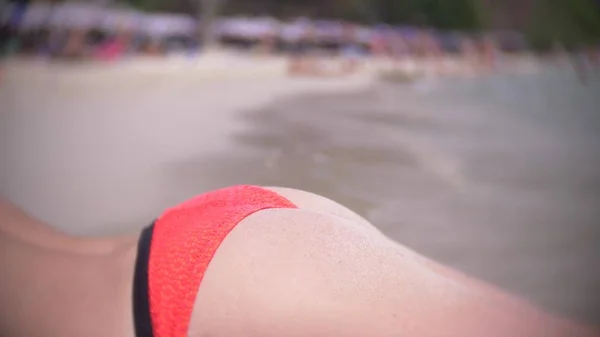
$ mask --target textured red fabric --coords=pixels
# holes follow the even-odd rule
[[[148,270],[150,313],[155,337],[186,337],[196,296],[201,282],[210,262],[219,246],[228,234],[241,220],[258,211],[271,208],[297,208],[292,202],[274,192],[255,186],[237,186],[207,193],[196,197],[178,206],[168,210],[155,222],[151,245]]]

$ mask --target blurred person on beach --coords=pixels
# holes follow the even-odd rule
[[[7,24],[2,24],[0,27],[0,84],[2,84],[4,72],[4,67],[5,67],[4,63],[5,59],[11,55],[12,49],[12,42],[14,34],[12,28]]]
[[[73,28],[68,31],[67,40],[61,51],[61,57],[62,57],[68,60],[80,60],[86,56],[88,51],[87,48],[86,40],[88,32],[87,29],[81,28]]]
[[[341,72],[344,74],[355,74],[360,68],[364,52],[357,37],[357,28],[354,24],[348,23],[343,23],[343,29],[341,43],[342,64],[342,68]]]
[[[133,45],[133,36],[131,32],[123,27],[120,27],[117,31],[115,35],[109,38],[96,49],[96,57],[103,61],[113,61],[123,56]]]
[[[316,37],[314,24],[308,20],[301,20],[297,23],[299,31],[291,40],[290,45],[291,53],[289,62],[288,71],[289,75],[313,75],[317,76],[325,74],[319,65],[317,58],[318,47]]]
[[[476,65],[477,59],[477,49],[475,43],[471,38],[467,37],[462,37],[460,45],[460,52],[462,56],[463,62],[467,69],[472,69]]]
[[[431,76],[437,76],[441,74],[443,70],[443,52],[439,42],[431,31],[424,30],[420,30],[415,37],[416,57],[420,63],[421,62],[426,65],[425,69],[427,74]]]
[[[470,76],[476,76],[488,73],[492,70],[494,59],[492,47],[481,39],[466,37],[462,39],[461,47],[461,51],[464,67],[464,73]]]
[[[259,35],[258,50],[259,54],[264,55],[273,55],[277,53],[278,43],[278,36],[280,36],[282,30],[280,23],[272,23],[269,25],[260,31],[262,32]]]
[[[259,41],[258,52],[262,55],[272,55],[276,53],[277,41],[277,36],[276,32],[269,31],[261,34]]]
[[[494,39],[490,36],[486,36],[482,38],[480,50],[481,60],[481,64],[483,71],[487,73],[492,72],[497,68],[498,55],[499,51],[496,43]]]
[[[426,30],[421,30],[416,33],[415,39],[416,55],[419,61],[427,63],[431,60],[432,52],[432,46],[429,34]],[[432,67],[427,67],[430,68]]]
[[[140,233],[118,237],[86,238],[67,235],[36,219],[6,200],[0,200],[0,335],[4,337],[111,337],[290,336],[391,336],[587,337],[598,336],[598,331],[563,318],[557,318],[484,282],[476,280],[428,259],[389,239],[365,219],[336,202],[311,193],[291,189],[237,186],[200,195],[166,211]]]
[[[143,49],[145,55],[148,56],[160,56],[164,55],[165,50],[164,52],[163,40],[162,42],[160,38],[150,36],[146,40],[146,42]]]
[[[15,55],[20,50],[21,38],[21,27],[28,8],[29,3],[25,1],[14,2],[12,7],[7,6],[6,2],[0,2],[0,14],[4,17],[0,25],[0,57]]]
[[[589,53],[587,47],[583,46],[579,46],[573,53],[572,58],[573,66],[578,77],[582,84],[587,85],[590,69],[590,62]]]
[[[395,31],[390,34],[389,38],[390,52],[392,59],[395,63],[402,63],[411,57],[411,51],[409,43],[404,35],[401,32]]]
[[[388,54],[388,45],[384,34],[381,30],[373,29],[370,34],[368,41],[370,56],[376,58],[380,58],[390,54]]]
[[[588,61],[590,65],[594,72],[599,72],[600,70],[600,45],[598,44],[590,44],[587,48],[586,52],[587,54]]]
[[[53,59],[61,56],[61,53],[68,40],[68,31],[63,29],[53,28],[49,28],[48,37],[44,47],[43,48],[44,52],[48,58]]]
[[[493,72],[497,70],[499,65],[500,60],[502,55],[502,52],[498,43],[493,36],[488,35],[484,37],[482,45],[482,52],[484,68],[489,72]]]
[[[566,63],[568,62],[568,52],[564,45],[561,41],[554,41],[553,45],[552,43],[551,59],[556,66],[562,66]]]
[[[432,33],[428,33],[426,36],[426,49],[427,57],[431,62],[434,73],[438,76],[443,75],[446,70],[446,57],[445,52],[441,45],[441,43],[437,37]]]

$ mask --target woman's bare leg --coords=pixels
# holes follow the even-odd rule
[[[238,225],[221,245],[206,274],[199,292],[189,336],[221,335],[228,336],[504,336],[594,336],[592,332],[564,320],[554,318],[528,304],[428,260],[384,237],[371,226],[364,226],[365,220],[333,202],[303,192],[273,188],[302,208],[298,210],[267,210],[254,214]]]
[[[8,200],[0,197],[0,236],[14,240],[18,240],[26,244],[40,248],[68,252],[76,254],[108,254],[119,248],[125,242],[130,242],[132,238],[127,236],[110,238],[87,238],[71,236],[39,220],[34,218]]]
[[[221,245],[206,274],[199,292],[191,326],[191,336],[397,336],[401,335],[420,336],[594,336],[591,332],[565,321],[552,318],[527,304],[474,282],[461,278],[386,238],[365,220],[333,201],[306,192],[273,188],[304,209],[266,210],[252,215],[237,226]],[[135,237],[108,242],[131,241],[125,254],[101,253],[110,250],[97,242],[65,237],[77,241],[74,246],[42,223],[30,218],[9,203],[0,204],[0,264],[4,277],[0,278],[0,336],[129,336],[131,332],[131,279],[135,250]]]
[[[137,236],[108,239],[83,239],[67,235],[30,216],[6,200],[0,200],[0,337],[48,337],[79,336],[86,337],[117,336],[130,337],[131,325],[131,273],[133,261],[122,261],[119,250],[126,246],[135,247]]]

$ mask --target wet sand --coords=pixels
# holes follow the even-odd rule
[[[312,95],[281,100],[265,107],[242,114],[247,127],[233,136],[245,154],[206,158],[202,156],[180,164],[180,184],[204,177],[194,172],[209,169],[208,175],[227,175],[234,181],[240,177],[257,184],[290,186],[320,193],[347,205],[373,222],[392,238],[428,256],[526,297],[552,311],[593,322],[600,323],[600,273],[596,267],[599,263],[600,215],[600,173],[596,168],[600,162],[600,148],[596,139],[590,144],[583,133],[572,139],[574,131],[558,135],[546,130],[548,126],[534,124],[515,116],[501,116],[503,111],[455,97],[455,108],[447,107],[428,92],[417,94],[419,87],[378,84],[360,93],[337,95]]]
[[[589,140],[576,129],[553,133],[551,126],[505,112],[527,107],[510,99],[512,84],[462,81],[448,88],[435,88],[435,84],[401,85],[370,84],[366,79],[323,81],[288,79],[277,76],[206,81],[183,71],[177,75],[153,73],[131,77],[41,76],[35,82],[14,78],[0,88],[1,103],[0,191],[39,217],[72,233],[89,234],[131,231],[149,222],[165,207],[207,190],[234,184],[277,185],[305,189],[333,198],[362,214],[396,240],[434,258],[524,296],[553,311],[596,323],[600,322],[598,251],[600,208],[600,182],[596,168],[600,160],[596,140]],[[23,95],[25,87],[36,95]],[[476,89],[479,96],[465,95]],[[534,80],[525,77],[520,83]]]

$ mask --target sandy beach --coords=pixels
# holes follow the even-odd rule
[[[0,88],[0,192],[38,217],[70,233],[89,235],[134,231],[150,222],[163,208],[210,189],[243,183],[287,186],[309,190],[338,200],[368,218],[394,239],[429,256],[530,299],[549,310],[595,323],[600,322],[600,274],[598,267],[600,178],[596,169],[600,161],[599,120],[596,116],[598,83],[583,88],[572,74],[505,74],[483,79],[459,79],[448,83],[431,78],[411,84],[379,83],[372,72],[347,78],[329,79],[286,78],[284,62],[257,58],[249,60],[233,56],[195,59],[133,60],[114,65],[51,65],[31,60],[7,64]]]
[[[284,76],[285,64],[269,61],[255,66],[209,58],[195,64],[178,59],[169,61],[145,60],[115,65],[49,65],[32,61],[9,64],[0,90],[2,139],[1,160],[3,167],[0,183],[2,192],[37,216],[69,232],[84,234],[132,230],[149,221],[162,209],[189,196],[168,192],[172,173],[169,164],[186,161],[191,157],[231,152],[237,150],[231,139],[231,134],[245,126],[237,117],[240,112],[253,109],[285,96],[302,93],[343,92],[367,88],[370,78],[358,77],[333,80],[289,79]],[[232,183],[208,178],[191,189],[195,193]]]

